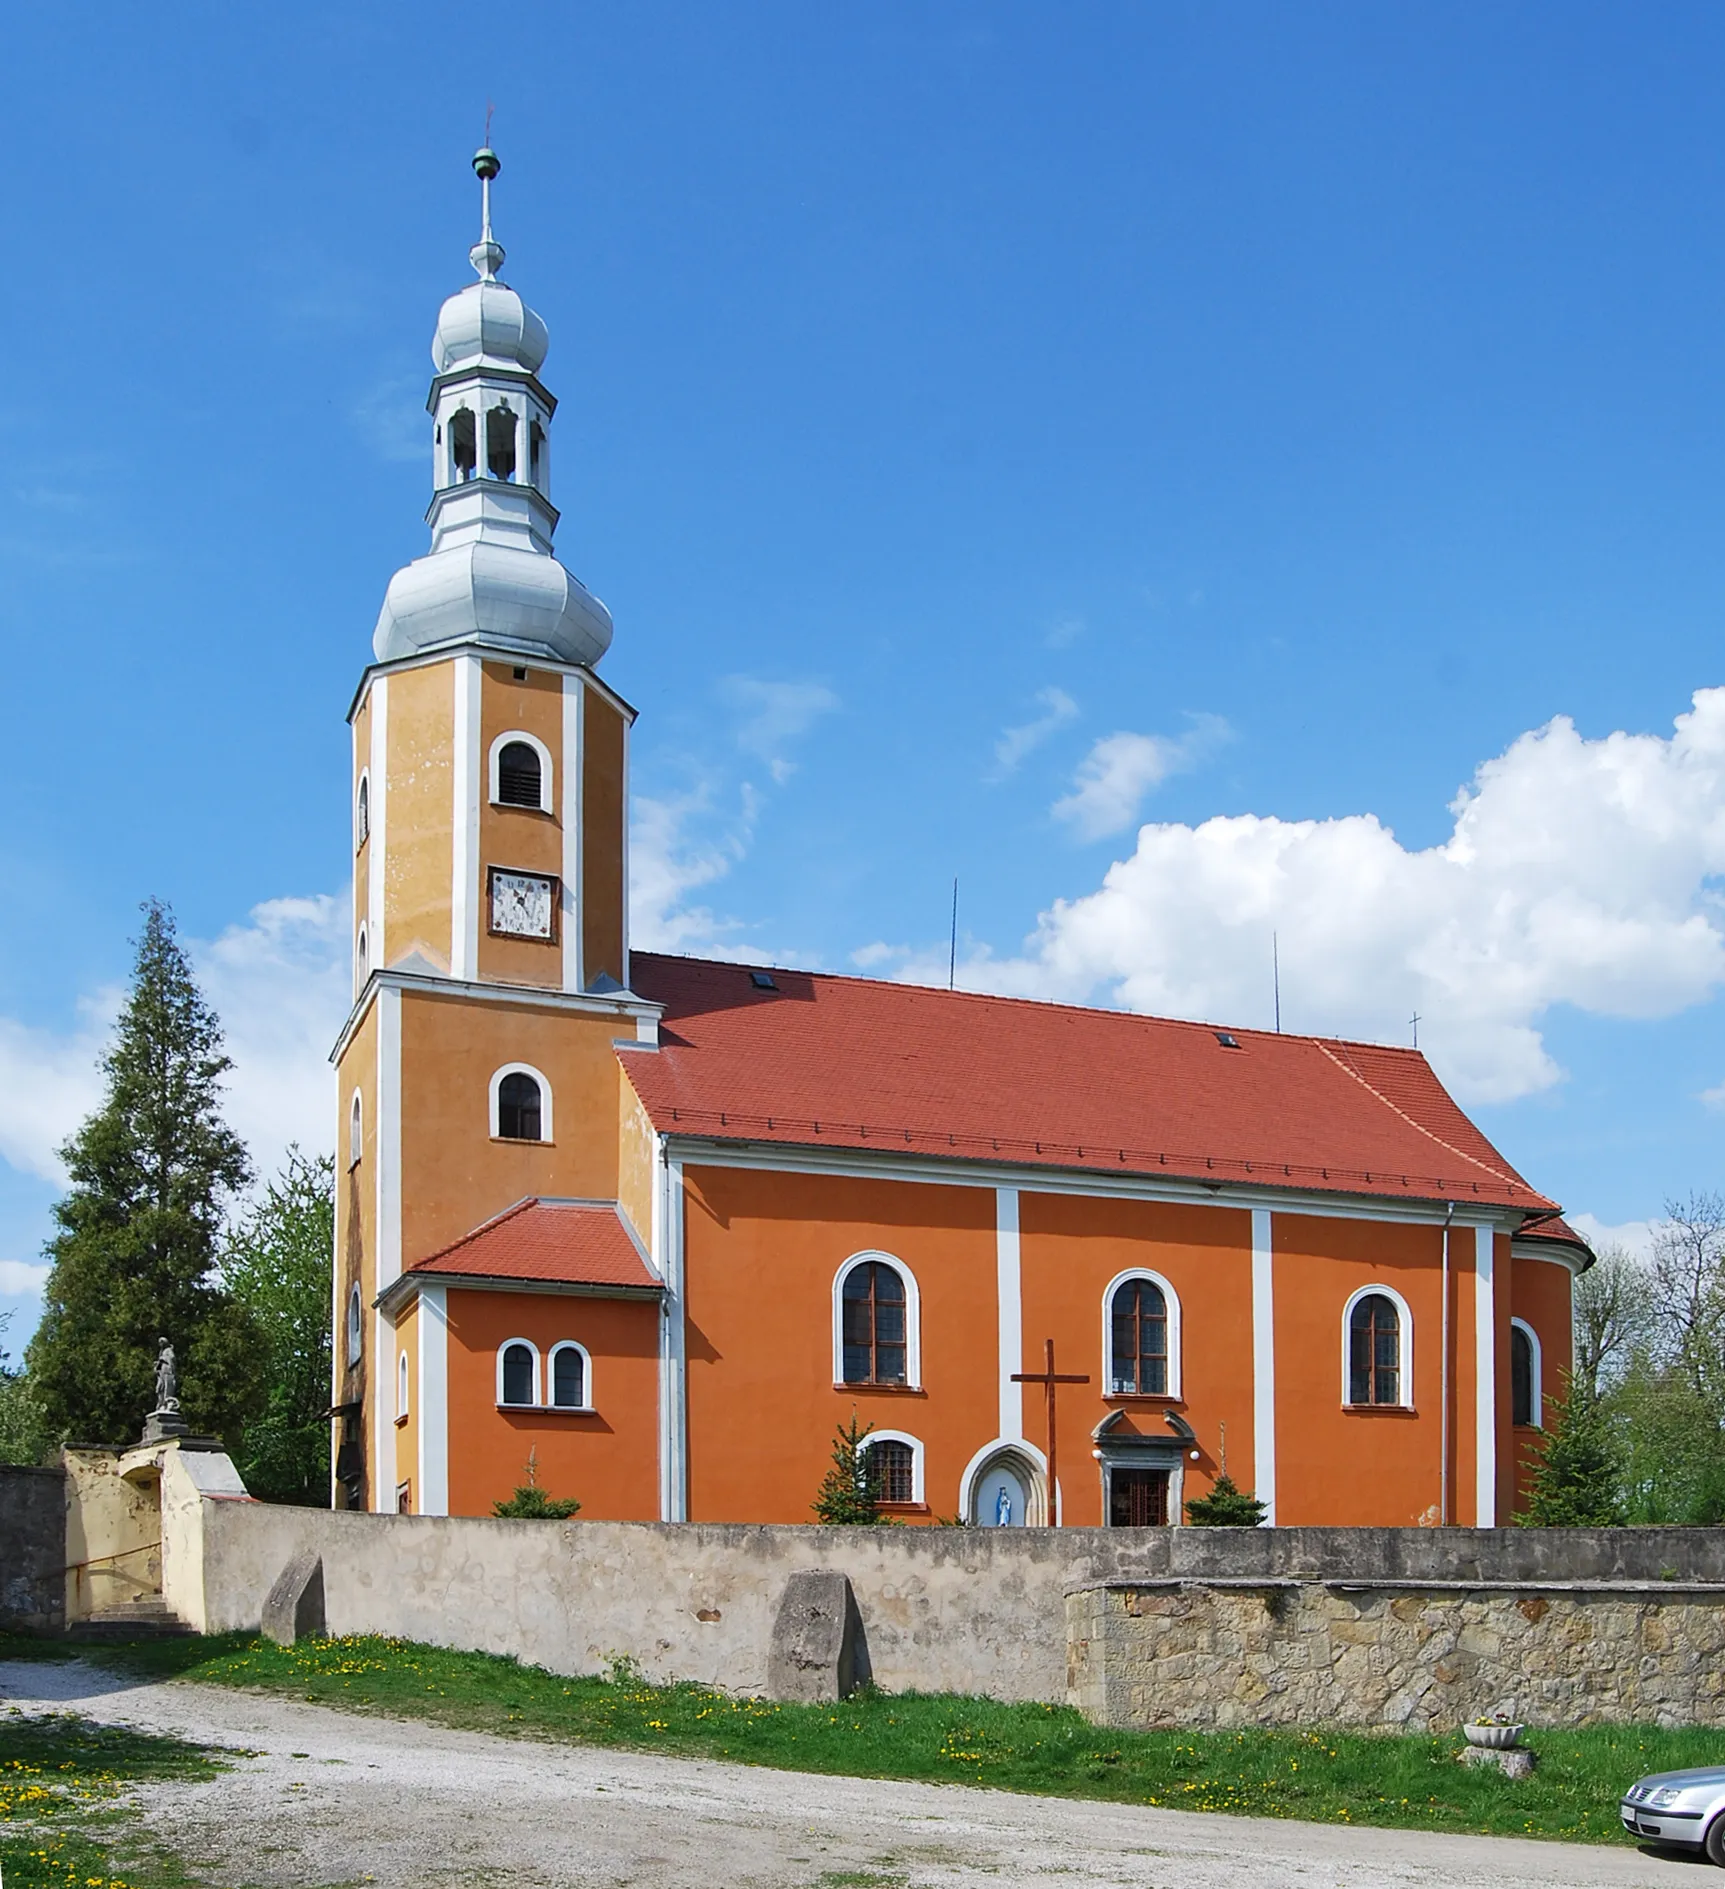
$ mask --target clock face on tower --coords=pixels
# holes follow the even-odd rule
[[[557,880],[551,876],[510,871],[494,867],[490,870],[490,929],[494,934],[554,942],[556,936]]]

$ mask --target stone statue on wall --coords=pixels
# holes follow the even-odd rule
[[[177,1394],[177,1367],[174,1349],[170,1340],[165,1337],[160,1340],[155,1376],[156,1390],[156,1411],[160,1413],[179,1413],[180,1401]]]

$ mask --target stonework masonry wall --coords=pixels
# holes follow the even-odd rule
[[[1725,1724],[1725,1530],[1000,1530],[516,1522],[323,1512],[200,1498],[197,1555],[171,1555],[175,1606],[205,1632],[256,1628],[268,1588],[298,1552],[321,1554],[330,1633],[376,1632],[512,1655],[559,1672],[592,1673],[624,1655],[655,1680],[685,1679],[749,1693],[765,1690],[773,1616],[792,1572],[835,1567],[850,1578],[861,1616],[868,1673],[879,1686],[1074,1703],[1100,1722],[1127,1725],[1344,1724],[1438,1728],[1509,1702],[1542,1725],[1614,1720]]]
[[[1725,1726],[1725,1591],[1671,1583],[1440,1589],[1359,1588],[1347,1583],[1292,1583],[1245,1586],[1090,1586],[1067,1595],[1069,1697],[1094,1723],[1135,1728],[1341,1725],[1435,1731],[1500,1708],[1534,1725],[1576,1725],[1597,1722]]]
[[[66,1477],[60,1469],[0,1465],[0,1627],[28,1631],[54,1631],[63,1626],[65,1613],[67,1512]]]

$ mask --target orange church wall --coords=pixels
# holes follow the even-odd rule
[[[1055,1339],[1057,1371],[1087,1374],[1090,1384],[1060,1387],[1057,1411],[1062,1514],[1065,1525],[1100,1525],[1104,1519],[1101,1469],[1093,1458],[1090,1434],[1111,1410],[1123,1409],[1127,1429],[1167,1439],[1166,1409],[1178,1410],[1198,1431],[1201,1461],[1185,1463],[1184,1499],[1207,1492],[1219,1470],[1221,1427],[1225,1423],[1229,1472],[1242,1489],[1253,1487],[1252,1425],[1251,1212],[1167,1203],[1025,1192],[1019,1196],[1023,1369],[1042,1370],[1045,1339]],[[1165,1277],[1178,1298],[1181,1317],[1181,1396],[1157,1398],[1108,1397],[1103,1304],[1108,1285],[1118,1274],[1139,1267]],[[1046,1448],[1046,1401],[1041,1387],[1024,1386],[1024,1436]]]
[[[559,988],[563,985],[562,944],[490,935],[488,927],[489,900],[488,867],[495,866],[560,876],[564,867],[564,834],[559,810],[563,804],[564,768],[573,762],[563,751],[563,674],[529,668],[526,681],[514,681],[511,667],[488,662],[482,665],[480,745],[476,763],[480,771],[479,886],[476,893],[481,914],[478,965],[481,978]],[[490,752],[498,735],[521,730],[541,740],[552,758],[552,813],[490,803]]]
[[[1441,1230],[1434,1227],[1277,1213],[1272,1218],[1276,1363],[1277,1516],[1280,1525],[1420,1525],[1438,1520],[1440,1496]],[[1413,1320],[1413,1409],[1360,1411],[1344,1408],[1343,1317],[1348,1298],[1359,1288],[1377,1283],[1391,1286],[1407,1301]],[[1472,1480],[1457,1489],[1455,1518],[1472,1521]],[[1465,1235],[1470,1286],[1472,1231]],[[1466,1356],[1472,1340],[1457,1339],[1457,1353]],[[1460,1257],[1464,1241],[1456,1238],[1451,1261]]]
[[[622,713],[590,685],[583,690],[582,877],[580,911],[584,979],[589,988],[602,973],[624,984],[624,833],[626,721]]]
[[[1572,1276],[1568,1267],[1559,1261],[1516,1257],[1511,1263],[1511,1312],[1532,1327],[1540,1342],[1545,1424],[1551,1421],[1553,1398],[1562,1398],[1565,1374],[1571,1367],[1573,1355],[1572,1326]],[[1514,1507],[1516,1513],[1525,1511],[1534,1469],[1542,1443],[1542,1431],[1536,1428],[1513,1429]]]
[[[926,1503],[933,1516],[956,1512],[960,1477],[972,1456],[996,1435],[998,1416],[995,1202],[994,1189],[691,1166],[686,1172],[685,1276],[690,1520],[805,1523],[830,1455],[835,1428],[855,1412],[879,1429],[902,1431],[924,1444]],[[832,1291],[835,1275],[846,1258],[872,1248],[901,1260],[916,1277],[921,1301],[922,1391],[834,1386]]]
[[[537,1479],[550,1494],[580,1499],[584,1520],[653,1520],[658,1518],[658,1306],[650,1302],[609,1300],[565,1294],[494,1292],[452,1288],[448,1294],[449,1505],[452,1515],[485,1515],[525,1479],[529,1451],[537,1451]],[[552,1345],[569,1338],[583,1345],[592,1359],[592,1415],[500,1410],[497,1406],[497,1356],[501,1345],[521,1337],[538,1347],[542,1371]]]
[[[500,1001],[479,1005],[411,990],[402,995],[402,1090],[412,1123],[402,1140],[402,1264],[426,1257],[526,1195],[616,1198],[617,1152],[614,1133],[594,1134],[593,1123],[615,1123],[620,1074],[612,1044],[619,1030],[616,1017],[547,1010]],[[552,1143],[493,1141],[489,1132],[489,1083],[494,1070],[515,1061],[540,1069],[552,1088]]]
[[[395,964],[416,949],[444,969],[450,962],[454,688],[452,663],[442,662],[423,667],[399,669],[390,675],[386,739],[387,799],[384,839],[386,851],[384,946],[387,964]]]
[[[619,1204],[643,1246],[651,1247],[655,1141],[654,1132],[646,1111],[628,1080],[619,1070],[618,1093],[618,1113],[619,1127],[617,1196]]]

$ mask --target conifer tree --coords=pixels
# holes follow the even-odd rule
[[[1257,1527],[1262,1523],[1268,1505],[1250,1492],[1241,1492],[1224,1469],[1207,1495],[1191,1499],[1185,1503],[1187,1522],[1195,1526],[1228,1526]]]
[[[866,1439],[874,1425],[861,1425],[854,1409],[848,1425],[840,1425],[836,1431],[831,1460],[812,1507],[819,1522],[830,1525],[881,1525],[886,1519],[880,1510],[878,1477],[869,1464]]]
[[[160,1337],[176,1347],[183,1418],[194,1431],[209,1431],[235,1443],[257,1396],[264,1359],[245,1310],[211,1281],[225,1202],[250,1176],[245,1150],[221,1117],[220,1081],[229,1068],[217,1019],[197,987],[166,906],[151,900],[137,947],[131,990],[105,1061],[106,1099],[61,1151],[72,1185],[53,1210],[59,1230],[50,1242],[44,1317],[26,1352],[29,1382],[51,1436],[76,1442],[121,1443],[135,1440],[154,1401],[154,1367]]]
[[[1624,1519],[1620,1495],[1617,1453],[1600,1401],[1581,1379],[1568,1376],[1563,1400],[1550,1399],[1554,1412],[1533,1477],[1525,1523],[1532,1526],[1567,1527],[1619,1526]]]
[[[577,1498],[552,1496],[539,1484],[537,1470],[537,1453],[535,1445],[530,1451],[526,1466],[526,1481],[516,1487],[511,1497],[494,1503],[492,1512],[495,1517],[506,1519],[539,1519],[570,1520],[583,1506]]]
[[[331,1322],[334,1164],[330,1156],[308,1157],[290,1145],[284,1168],[257,1202],[233,1225],[222,1245],[219,1262],[220,1281],[251,1317],[262,1341],[266,1383],[261,1409],[247,1428],[237,1465],[249,1491],[261,1500],[327,1507],[330,1500],[330,1446]]]

